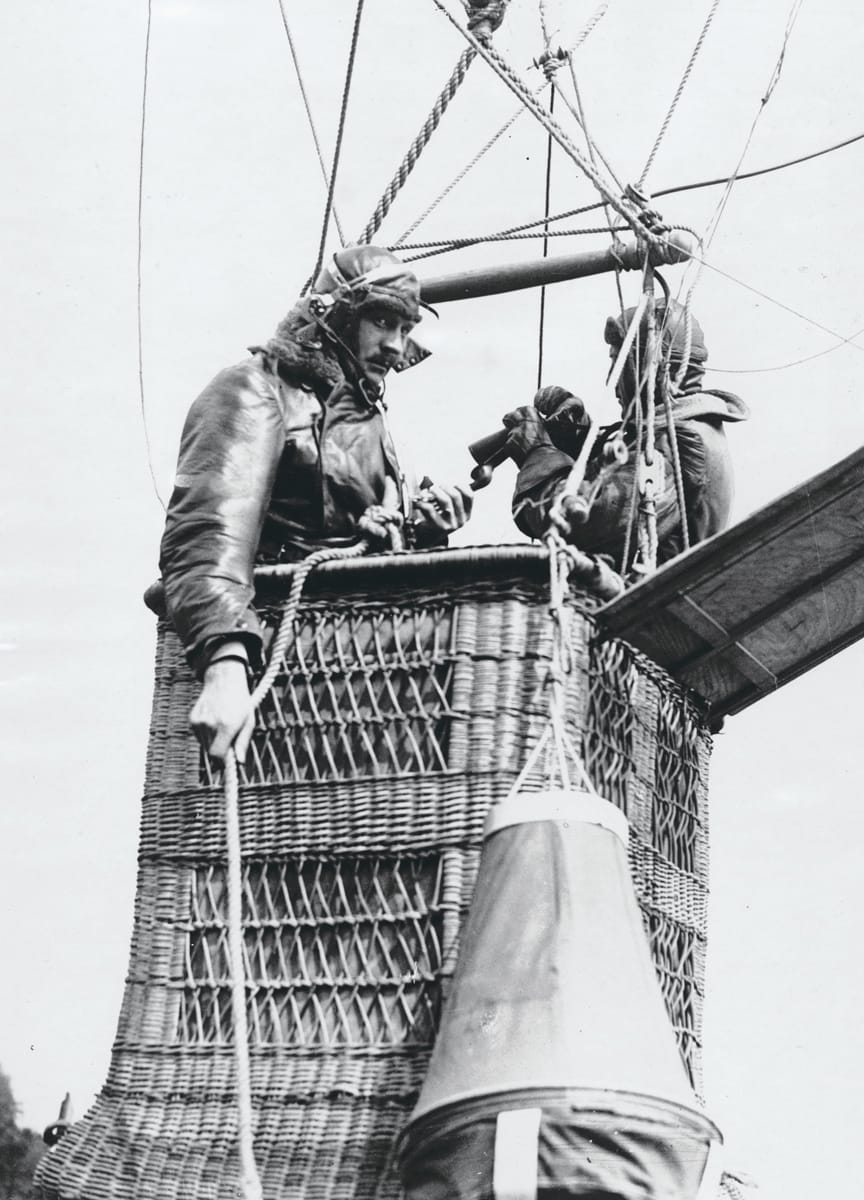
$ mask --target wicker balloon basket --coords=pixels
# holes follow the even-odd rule
[[[487,809],[510,789],[544,720],[552,641],[545,552],[528,546],[387,557],[328,566],[310,576],[283,669],[261,711],[241,780],[240,809],[243,862],[243,922],[255,1156],[267,1198],[362,1200],[400,1196],[393,1145],[417,1101],[473,888]],[[197,689],[172,630],[161,620],[140,837],[139,868],[129,971],[107,1080],[93,1107],[41,1162],[36,1193],[47,1200],[230,1197],[237,1196],[237,1109],[227,948],[226,852],[220,774],[197,747],[186,722]],[[664,673],[625,644],[599,636],[590,595],[574,594],[565,726],[596,788],[628,814],[632,876],[669,1016],[694,1087],[699,1091],[707,877],[707,768],[711,739],[696,707]],[[259,578],[258,606],[272,630],[289,587],[285,569],[271,569]]]

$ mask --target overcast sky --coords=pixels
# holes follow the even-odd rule
[[[7,0],[0,10],[3,186],[0,196],[7,420],[0,465],[3,543],[0,636],[2,769],[6,795],[0,822],[0,1064],[10,1075],[26,1122],[41,1129],[70,1089],[81,1114],[104,1080],[127,963],[155,630],[139,596],[154,576],[162,512],[149,476],[138,391],[136,323],[137,187],[146,6],[143,0]],[[858,645],[730,722],[716,743],[712,772],[712,900],[706,1062],[707,1102],[727,1137],[730,1165],[754,1175],[766,1200],[861,1197],[862,947],[860,694],[862,651]],[[154,0],[144,181],[142,312],[146,417],[156,481],[163,498],[170,490],[179,429],[188,404],[214,373],[270,333],[313,266],[325,196],[276,0]],[[754,419],[732,430],[741,517],[840,458],[864,440],[862,348],[839,343],[862,327],[861,144],[735,188],[693,302],[718,371],[710,383],[742,393]],[[531,400],[537,367],[538,296],[530,293],[443,307],[432,360],[394,381],[390,394],[395,431],[418,470],[446,482],[467,479],[466,443],[496,427],[504,411]],[[336,200],[348,237],[357,237],[463,47],[430,0],[367,0]],[[623,180],[638,179],[709,7],[707,0],[614,0],[575,60],[594,138]],[[787,0],[723,0],[647,180],[652,189],[723,175],[735,165],[776,64],[791,7]],[[780,162],[864,131],[864,34],[857,4],[805,0],[790,40],[781,77],[757,127],[744,169]],[[483,233],[541,215],[546,135],[526,114],[418,229],[417,239]],[[518,105],[479,61],[382,229],[381,242],[395,241]],[[597,409],[606,367],[603,322],[616,303],[612,281],[607,277],[549,289],[544,381],[568,384]],[[347,0],[290,0],[290,21],[326,152],[332,148],[354,5]],[[536,0],[515,0],[496,42],[523,74],[541,48]],[[509,520],[510,471],[478,501],[462,542],[518,540]],[[515,242],[429,260],[427,273],[536,255],[538,243]],[[704,228],[719,196],[716,189],[667,197],[659,204],[668,221]],[[553,212],[595,198],[573,164],[555,153]],[[548,0],[547,9],[566,46],[596,9],[594,2]],[[584,238],[553,244],[553,252],[604,244]],[[789,370],[766,370],[824,351],[824,356]]]

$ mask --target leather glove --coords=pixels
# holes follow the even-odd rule
[[[502,417],[504,426],[508,430],[507,449],[514,462],[521,468],[530,452],[539,447],[555,449],[540,413],[532,406],[521,406]]]
[[[590,425],[590,419],[587,414],[582,400],[567,390],[557,385],[549,385],[538,390],[534,398],[534,406],[548,424],[548,430],[554,445],[574,457],[577,456],[585,435]]]

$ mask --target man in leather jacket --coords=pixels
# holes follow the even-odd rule
[[[675,300],[655,305],[661,351],[655,396],[656,426],[655,457],[660,463],[656,504],[658,544],[657,561],[661,564],[684,550],[683,524],[675,480],[675,465],[663,398],[663,386],[669,387],[675,439],[681,473],[690,546],[725,528],[733,496],[733,472],[724,426],[748,418],[747,406],[733,393],[701,387],[708,355],[701,326],[691,319],[691,342],[683,376],[676,378],[687,354],[685,311]],[[608,555],[623,573],[631,569],[638,539],[632,530],[628,562],[622,562],[638,479],[638,428],[635,405],[645,356],[632,348],[616,389],[623,421],[601,431],[589,457],[578,502],[563,501],[556,514],[565,539],[587,552]],[[551,387],[538,391],[534,408],[521,407],[503,418],[510,431],[509,449],[519,468],[512,504],[516,526],[532,537],[542,537],[549,527],[550,516],[586,436],[589,423],[581,401],[563,388]],[[604,332],[614,362],[636,310],[628,309],[621,318],[609,317]],[[624,444],[626,461],[610,452],[616,440]],[[645,348],[647,329],[644,320],[637,345]]]
[[[372,246],[342,249],[321,272],[310,295],[296,303],[264,347],[252,347],[252,357],[219,373],[193,404],[183,430],[175,485],[168,508],[160,558],[167,610],[204,688],[189,717],[198,738],[214,757],[223,759],[231,745],[242,759],[253,727],[247,672],[261,663],[261,626],[252,604],[254,562],[296,562],[318,548],[348,546],[371,534],[383,538],[393,523],[411,531],[417,546],[445,545],[448,533],[462,526],[470,514],[471,496],[460,489],[433,485],[411,496],[386,425],[383,391],[387,372],[411,366],[426,356],[409,335],[420,316],[420,288],[416,277],[394,255]]]

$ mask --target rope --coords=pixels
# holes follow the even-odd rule
[[[590,180],[600,193],[619,214],[640,235],[650,241],[653,235],[647,232],[641,222],[639,210],[629,202],[614,195],[611,189],[590,162],[581,153],[569,137],[554,119],[550,118],[523,81],[495,49],[475,38],[454,19],[440,0],[433,0],[434,4],[447,19],[475,48],[510,90],[520,98],[525,106]]]
[[[464,79],[471,64],[476,56],[476,51],[470,46],[464,50],[445,87],[439,95],[428,118],[417,135],[371,217],[359,239],[360,243],[368,243],[380,227],[398,193],[404,185],[409,175],[438,125],[443,115]]]
[[[477,164],[500,138],[506,133],[525,110],[522,104],[507,120],[421,214],[405,231],[396,242],[393,249],[399,248],[405,241],[428,217]],[[592,16],[577,38],[570,52],[571,54],[582,45],[605,14],[609,6],[610,0],[604,0]],[[538,96],[544,91],[549,83],[545,82],[533,93]]]
[[[790,36],[804,0],[793,0],[780,52],[764,95],[761,100],[734,170],[727,182],[704,234],[700,239],[700,259],[693,278],[687,290],[684,301],[685,315],[685,352],[673,382],[673,389],[677,389],[684,377],[689,364],[692,326],[691,311],[692,297],[702,277],[705,251],[710,248],[729,200],[739,172],[751,143],[758,123],[780,79]],[[686,274],[679,288],[679,294],[686,281]]]
[[[518,794],[545,750],[544,784],[553,787],[558,779],[563,789],[570,790],[572,785],[568,760],[574,766],[580,785],[592,795],[599,795],[566,729],[566,680],[574,668],[570,645],[570,627],[571,613],[565,602],[570,572],[573,565],[572,550],[555,531],[550,531],[544,540],[549,557],[549,614],[553,624],[552,648],[548,682],[548,720],[509,791],[508,798]]]
[[[599,153],[588,129],[585,112],[574,64],[570,57],[568,64],[578,112],[578,120],[585,136],[586,144],[592,163],[596,164],[595,156]],[[622,317],[625,311],[620,269],[616,266],[614,274],[616,291],[619,304],[619,310]],[[604,211],[609,227],[613,224],[608,204],[604,204]],[[604,158],[603,163],[614,179],[621,185]],[[614,249],[617,243],[617,231],[612,232],[612,244]]]
[[[538,390],[542,384],[542,377],[544,353],[545,316],[546,300],[546,289],[545,285],[540,288],[539,309],[537,385]],[[547,149],[545,175],[544,202],[545,211],[548,216],[550,206],[551,186],[552,152],[553,141],[550,133],[547,137]],[[548,256],[549,245],[548,232],[548,225],[543,229],[543,244],[542,257],[544,261]],[[551,117],[554,113],[554,106],[556,91],[553,80],[549,78],[552,85],[549,101],[549,111]],[[541,0],[541,14],[543,11],[543,5]]]
[[[314,282],[322,266],[332,207],[349,97],[358,40],[361,19],[365,0],[358,0],[344,84],[333,160],[318,252],[315,268],[303,289],[303,295],[307,292]]]
[[[144,54],[139,156],[137,211],[137,261],[136,278],[137,342],[139,395],[140,409],[148,468],[154,492],[163,510],[167,512],[165,503],[161,495],[155,473],[146,411],[143,366],[142,278],[143,274],[143,199],[144,159],[148,88],[150,44],[152,21],[152,0],[148,0]]]
[[[710,368],[711,372],[730,374],[750,374],[767,373],[784,370],[815,360],[840,349],[845,342],[852,343],[864,333],[864,327],[839,344],[831,346],[823,350],[796,360],[768,367],[756,368],[741,368],[737,369],[717,367],[712,364]]]
[[[237,761],[233,749],[229,749],[225,759],[224,780],[224,799],[228,869],[228,941],[234,1038],[234,1053],[237,1078],[238,1134],[242,1197],[246,1200],[261,1200],[262,1189],[254,1158],[252,1105],[242,915],[242,849],[239,816],[239,787]],[[292,576],[291,585],[266,669],[250,698],[251,709],[257,710],[269,692],[283,662],[286,649],[294,631],[294,622],[302,591],[308,576],[316,567],[328,561],[358,557],[364,554],[369,544],[364,540],[349,548],[324,549],[313,553],[299,563]]]
[[[864,132],[822,149],[778,164],[748,172],[741,172],[734,176],[726,176],[660,189],[652,192],[652,199],[656,200],[662,197],[691,190],[724,185],[734,178],[736,183],[788,168],[846,147],[864,139]],[[559,221],[604,207],[604,201],[600,200],[577,208],[550,215],[547,219],[549,223]],[[517,231],[545,224],[547,220],[545,216],[512,228]],[[419,219],[403,237],[414,230],[419,224]],[[496,138],[509,127],[509,123],[496,134]],[[554,231],[550,231],[550,236],[554,236]]]
[[[638,182],[638,188],[642,188],[652,165],[660,145],[668,129],[677,106],[714,18],[721,0],[713,0],[713,2],[679,84]]]
[[[228,945],[230,970],[235,1064],[237,1079],[238,1132],[240,1167],[240,1191],[244,1200],[261,1200],[263,1192],[255,1161],[253,1139],[253,1123],[246,1001],[245,970],[243,956],[242,899],[242,860],[239,818],[237,761],[233,749],[229,749],[225,759],[224,787],[226,836],[228,867]]]
[[[293,38],[291,33],[285,8],[284,0],[278,0],[280,11],[285,32],[288,42],[300,90],[322,175],[326,189],[331,185],[312,113]],[[346,240],[337,210],[334,202],[333,209],[333,215],[341,243],[345,245]]]
[[[402,244],[428,217],[463,179],[524,112],[524,107],[520,105],[519,109],[506,121],[475,155],[472,159],[447,185],[432,202],[410,226],[406,229],[397,241],[393,249],[399,248]],[[540,92],[546,87],[545,82]]]

